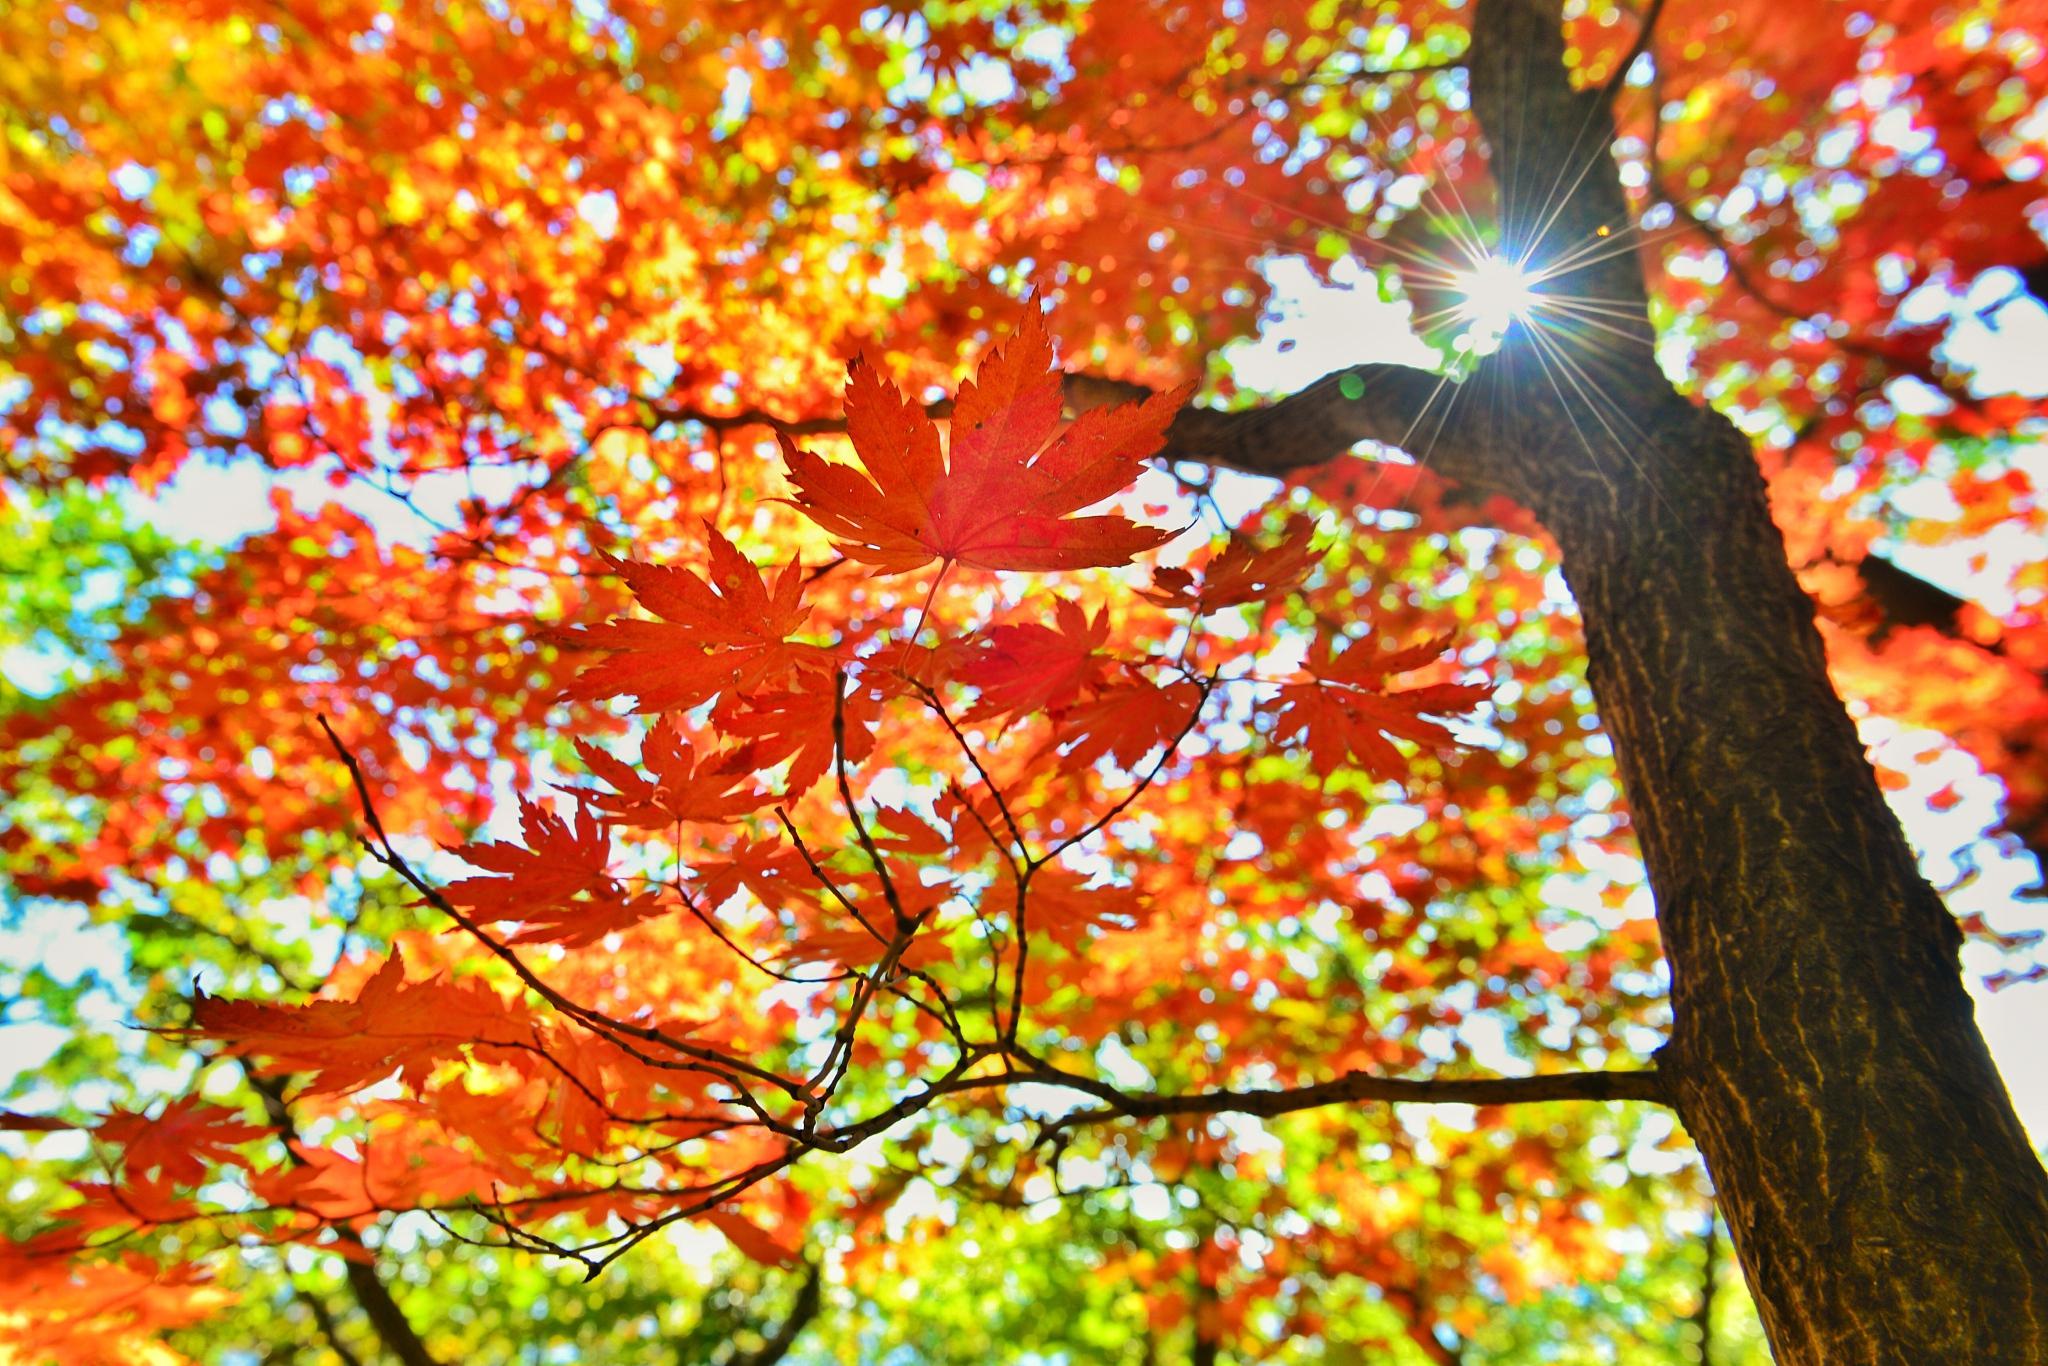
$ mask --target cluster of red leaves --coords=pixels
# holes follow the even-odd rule
[[[562,645],[595,656],[566,692],[582,702],[628,695],[655,717],[632,760],[573,736],[596,785],[563,785],[568,807],[522,798],[518,841],[474,842],[455,851],[475,872],[418,889],[484,957],[481,971],[425,940],[412,949],[444,965],[420,977],[396,951],[365,978],[352,969],[303,1005],[197,996],[185,1034],[299,1081],[294,1103],[326,1106],[396,1076],[401,1097],[352,1101],[370,1127],[349,1150],[293,1144],[282,1168],[253,1163],[240,1146],[265,1133],[210,1105],[108,1119],[100,1135],[125,1153],[120,1182],[85,1189],[66,1217],[72,1236],[197,1218],[200,1175],[240,1167],[273,1237],[321,1238],[324,1226],[416,1206],[474,1208],[510,1231],[573,1215],[637,1231],[591,1245],[599,1260],[676,1217],[707,1217],[752,1256],[789,1258],[809,1205],[788,1176],[803,1153],[884,1130],[935,1101],[931,1082],[996,1064],[1024,1041],[1095,1029],[1121,978],[1139,999],[1169,986],[1172,941],[1208,932],[1174,903],[1194,889],[1144,885],[1142,858],[1109,833],[1113,822],[1173,809],[1164,789],[1207,771],[1183,746],[1211,697],[1235,688],[1256,744],[1239,754],[1203,747],[1219,774],[1269,754],[1390,781],[1409,771],[1397,739],[1437,752],[1455,743],[1434,716],[1468,711],[1490,685],[1393,680],[1438,664],[1445,637],[1398,649],[1311,633],[1298,675],[1265,678],[1263,635],[1204,629],[1204,620],[1243,610],[1273,618],[1319,567],[1308,520],[1292,519],[1270,545],[1234,537],[1194,564],[1160,566],[1148,594],[1088,607],[1059,595],[1041,621],[998,616],[955,631],[946,622],[1008,572],[1116,566],[1174,536],[1089,507],[1127,488],[1185,394],[1063,419],[1060,377],[1036,308],[953,404],[951,441],[863,360],[852,365],[847,404],[853,467],[785,446],[795,506],[840,541],[839,576],[865,575],[871,590],[939,559],[917,611],[897,600],[883,628],[838,623],[807,598],[801,559],[766,575],[715,528],[705,528],[706,569],[607,559],[648,615],[555,633]],[[1247,1054],[1320,1065],[1289,1033],[1256,1027]],[[625,1160],[658,1178],[628,1185],[605,1175]],[[1143,612],[1171,629],[1119,630],[1118,616]],[[389,844],[392,867],[418,877]],[[894,1069],[923,1083],[881,1082]]]

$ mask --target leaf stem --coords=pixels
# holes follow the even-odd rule
[[[931,582],[915,623],[905,639],[903,649],[897,664],[899,671],[904,670],[916,641],[924,628],[939,587],[954,564],[952,559],[943,559],[940,564],[940,569]]]

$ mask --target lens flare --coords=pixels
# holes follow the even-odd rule
[[[1456,276],[1455,285],[1464,300],[1459,311],[1479,343],[1497,343],[1517,320],[1526,320],[1537,302],[1536,280],[1513,261],[1502,257],[1487,256]]]

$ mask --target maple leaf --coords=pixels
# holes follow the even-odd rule
[[[444,1205],[467,1199],[487,1199],[519,1176],[516,1168],[482,1161],[450,1143],[424,1138],[417,1132],[359,1140],[354,1155],[315,1145],[293,1143],[293,1165],[253,1177],[250,1189],[272,1207],[295,1210],[332,1223],[358,1218],[384,1209]]]
[[[1139,404],[1088,410],[1054,440],[1061,414],[1062,385],[1042,313],[1029,306],[1019,330],[983,360],[974,381],[963,384],[952,412],[952,439],[944,457],[936,425],[861,356],[851,362],[845,401],[849,435],[862,470],[827,462],[783,437],[784,460],[800,510],[841,541],[844,554],[887,572],[904,572],[937,560],[989,569],[1039,571],[1122,564],[1178,533],[1139,526],[1116,514],[1072,515],[1129,487],[1146,459],[1163,445],[1166,429],[1194,386],[1152,396]]]
[[[771,1266],[793,1266],[800,1260],[802,1225],[792,1229],[786,1226],[778,1233],[771,1233],[746,1215],[730,1209],[713,1209],[702,1217],[721,1232],[735,1248],[754,1261]]]
[[[54,1211],[54,1219],[64,1226],[61,1237],[77,1242],[109,1229],[128,1229],[155,1224],[174,1224],[192,1217],[200,1208],[191,1198],[179,1195],[175,1188],[179,1184],[166,1175],[147,1179],[127,1179],[118,1183],[83,1181],[67,1182],[69,1190],[79,1197],[79,1203]]]
[[[139,1253],[127,1250],[116,1260],[77,1261],[58,1258],[34,1239],[26,1244],[0,1244],[0,1357],[10,1362],[61,1362],[68,1366],[179,1366],[188,1359],[165,1348],[159,1335],[200,1322],[234,1300],[234,1296],[209,1285],[207,1269],[195,1264],[164,1266]]]
[[[1093,699],[1067,707],[1057,719],[1055,733],[1067,761],[1076,766],[1089,766],[1106,755],[1127,771],[1134,768],[1153,747],[1169,743],[1185,729],[1205,696],[1200,685],[1183,679],[1160,687],[1141,678],[1129,685],[1106,689]]]
[[[1397,130],[1354,100],[1270,99],[1241,119],[1247,93],[1385,56],[1384,30],[1255,0],[1226,25],[1162,21],[1160,6],[1096,4],[1071,23],[1064,7],[823,3],[665,8],[596,34],[574,6],[421,6],[372,42],[315,21],[264,25],[260,41],[222,41],[218,6],[9,6],[10,83],[40,93],[65,155],[12,157],[1,213],[11,282],[38,309],[32,327],[9,327],[9,477],[0,489],[9,603],[60,608],[96,541],[62,534],[24,556],[17,527],[68,532],[72,496],[113,477],[150,489],[198,458],[479,475],[435,547],[422,555],[375,545],[390,528],[283,512],[189,591],[132,582],[149,611],[108,615],[112,666],[32,707],[0,706],[0,869],[14,890],[85,903],[127,872],[203,912],[233,912],[213,848],[247,871],[259,851],[314,891],[334,820],[307,746],[272,720],[311,701],[382,719],[415,764],[368,761],[391,829],[452,839],[515,747],[554,750],[557,659],[514,659],[488,626],[509,604],[540,612],[591,514],[659,537],[680,508],[756,508],[784,460],[743,432],[773,412],[816,412],[830,347],[863,326],[925,351],[920,376],[982,341],[989,303],[1021,275],[1057,279],[1092,369],[1149,375],[1250,328],[1259,300],[1298,288],[1248,248],[1348,214],[1346,162],[1399,162],[1459,212],[1384,214],[1419,313],[1452,302],[1446,271],[1489,227],[1525,221],[1577,121],[1505,140],[1480,164],[1491,115],[1467,82],[1404,81]],[[1746,659],[1807,673],[1805,714],[1781,731],[1828,732],[1829,711],[1799,612],[1790,636],[1744,608],[1743,577],[1779,571],[1754,500],[1620,499],[1589,451],[1578,461],[1517,461],[1511,451],[1454,451],[1474,481],[1359,459],[1303,471],[1306,487],[1356,540],[1318,571],[1297,546],[1233,539],[1183,569],[1158,569],[1149,598],[1168,610],[1119,613],[1113,659],[1046,611],[1045,632],[906,642],[874,675],[954,681],[972,660],[986,717],[1047,713],[1052,740],[983,738],[987,766],[880,677],[847,707],[848,749],[869,753],[874,702],[891,707],[886,773],[863,789],[883,848],[920,877],[942,864],[970,897],[1016,818],[1056,839],[1122,811],[1076,868],[1142,867],[1170,908],[1117,936],[1098,935],[1111,889],[1065,882],[1041,864],[1029,920],[1088,953],[1050,956],[988,1005],[1079,1064],[1112,1035],[1142,1041],[1145,1066],[1177,1092],[1418,1069],[1478,983],[1474,1008],[1527,1034],[1549,1010],[1622,1038],[1655,1005],[1611,983],[1656,968],[1658,938],[1638,917],[1586,950],[1551,950],[1524,898],[1493,896],[1431,938],[1423,903],[1508,882],[1512,852],[1583,843],[1635,855],[1576,799],[1604,766],[1581,761],[1583,636],[1575,622],[1543,628],[1557,569],[1527,510],[1481,488],[1520,483],[1529,503],[1567,509],[1572,557],[1615,541],[1684,546],[1728,575],[1658,563],[1647,551],[1625,568],[1643,594],[1585,594],[1594,635],[1629,646],[1672,583],[1688,585],[1699,619],[1663,613],[1738,688]],[[1995,313],[1995,275],[2048,299],[2030,121],[2048,89],[2041,5],[1884,6],[1869,26],[1816,23],[1808,6],[1570,6],[1575,78],[1609,86],[1654,46],[1661,130],[1652,200],[1723,224],[1729,245],[1715,262],[1713,223],[1636,255],[1630,219],[1561,214],[1553,250],[1524,264],[1560,286],[1515,325],[1594,362],[1618,334],[1571,302],[1655,294],[1695,344],[1685,387],[1776,413],[1795,443],[1758,451],[1793,563],[1832,579],[1824,621],[1835,680],[1856,708],[1959,739],[2003,789],[2004,821],[2036,849],[2048,848],[2048,566],[1995,544],[2040,528],[2038,480],[2001,453],[2048,405],[1936,372],[1942,328],[1916,324],[1907,301],[1972,291]],[[643,564],[627,573],[643,603],[577,663],[595,695],[761,728],[739,749],[643,755],[615,792],[586,794],[575,834],[700,816],[715,861],[698,887],[746,887],[770,910],[747,906],[735,943],[779,945],[817,926],[849,934],[798,856],[712,823],[753,809],[739,773],[777,754],[800,787],[831,768],[834,708],[819,679],[892,631],[896,616],[865,570],[908,565],[938,586],[948,566],[1043,556],[1114,520],[1046,510],[1029,478],[1059,439],[1062,406],[1045,357],[1021,338],[992,350],[947,430],[873,377],[838,490],[837,514],[868,562],[803,588],[843,636],[832,651],[797,643],[795,565],[698,592]],[[1253,1356],[1273,1341],[1377,1331],[1315,1302],[1318,1280],[1376,1281],[1388,1326],[1357,1350],[1444,1356],[1432,1327],[1473,1335],[1489,1299],[1641,1280],[1571,1186],[1584,1126],[1481,1109],[1468,1134],[1443,1133],[1431,1169],[1376,1163],[1385,1186],[1363,1201],[1337,1109],[1288,1122],[1305,1142],[1236,1154],[1223,1125],[1128,1125],[1121,1167],[1171,1180],[1233,1168],[1270,1234],[1248,1254],[1232,1220],[1198,1219],[1170,1248],[1121,1237],[1123,1219],[1076,1200],[1071,1229],[991,1210],[980,1253],[1047,1285],[1076,1261],[1057,1245],[1108,1232],[1097,1281],[1215,1356]],[[876,994],[864,1018],[851,1090],[790,1129],[719,1119],[616,1125],[608,1116],[730,1112],[730,1086],[686,1070],[639,1068],[571,1021],[533,1038],[547,1058],[484,1046],[483,1091],[440,1085],[461,1068],[461,1045],[396,1114],[381,1100],[307,1107],[343,1134],[376,1136],[351,1160],[293,1153],[304,1165],[250,1185],[334,1219],[485,1188],[462,1154],[483,1130],[503,1142],[510,1206],[607,1227],[605,1252],[713,1198],[754,1256],[796,1246],[807,1213],[728,1197],[727,1180],[794,1158],[859,1113],[914,1100],[960,1059],[919,1004]],[[1206,671],[1248,665],[1290,638],[1283,616],[1353,622],[1369,606],[1456,595],[1461,614],[1525,627],[1515,654],[1541,675],[1503,724],[1534,761],[1444,767],[1415,806],[1431,819],[1360,860],[1360,784],[1244,739],[1253,707],[1329,762],[1412,765],[1416,733],[1466,695],[1391,682],[1396,655],[1328,651],[1275,703],[1217,702],[1162,663],[1192,614],[1233,612],[1179,655]],[[963,1160],[895,1125],[908,1165],[832,1163],[799,1179],[821,1190],[837,1171],[870,1194],[828,1217],[854,1275],[922,1286],[882,1307],[891,1341],[957,1320],[969,1278],[927,1273],[958,1243],[928,1174],[971,1198],[1007,1168],[1011,1193],[1056,1177],[986,1056],[987,1111]],[[616,954],[547,955],[551,983],[635,1023],[689,1008],[719,1021],[720,1046],[784,1073],[815,1056],[826,1002],[758,986],[708,936],[639,935]],[[83,1265],[60,1294],[24,1295],[0,1249],[0,1359],[128,1366],[170,1359],[145,1264]],[[1267,411],[1202,414],[1217,439],[1188,449],[1278,467],[1350,431],[1397,433],[1427,456],[1446,417],[1445,388],[1335,375]],[[132,1102],[129,1165],[160,1174],[92,1196],[108,1233],[141,1217],[195,1220],[155,1242],[195,1258],[240,1240],[284,1292],[267,1227],[202,1207],[147,1149],[183,1126]],[[2009,611],[1883,585],[1866,556],[1882,505],[1904,484],[1945,487],[1961,516],[1904,518],[1902,537],[1969,549],[1969,573]],[[1723,764],[1723,778],[1635,794],[1664,873],[1726,872],[1714,841],[1756,764]],[[1599,673],[1600,701],[1673,746],[1755,751],[1740,708],[1692,707],[1657,665]],[[545,887],[545,866],[505,874],[504,908],[530,932],[586,937],[656,906],[568,849],[557,871],[570,891],[528,905],[521,886]],[[1951,1206],[1953,1237],[1901,1256],[1941,1270],[2000,1243],[1996,1184]],[[1199,718],[1185,769],[1144,804],[1121,809],[1088,767],[1137,766]],[[1578,445],[1605,400],[1522,404],[1529,450]],[[1560,80],[1548,35],[1503,54],[1506,2],[1478,6],[1471,51]],[[1477,1184],[1455,1268],[1413,1265],[1442,1241],[1415,1226],[1455,1184]],[[864,904],[876,888],[830,800],[797,804]],[[1012,946],[962,923],[955,946],[974,955],[928,990],[973,994]],[[191,1342],[257,1354],[285,1342],[287,1316],[257,1311]],[[1687,975],[1756,990],[1754,956],[1674,943]],[[1050,1355],[1115,1356],[1095,1317],[1030,1324]],[[1841,842],[1827,819],[1784,822],[1751,847],[1798,861]],[[1911,375],[1941,390],[1943,414],[1845,400]],[[1812,216],[1729,191],[1757,176],[1856,210]],[[1688,409],[1660,385],[1629,393],[1648,425],[1684,445]],[[957,98],[989,54],[1009,52],[1024,98]],[[592,1343],[640,1311],[632,1295],[576,1306]],[[1931,158],[1884,156],[1886,112],[1910,114]],[[156,221],[177,250],[108,252],[109,230]],[[1963,1304],[1991,1346],[2022,1316],[2005,1300]],[[1858,134],[1870,153],[1818,168],[1811,151],[1830,128]],[[265,118],[246,92],[286,91],[320,117]],[[1002,586],[957,584],[956,611],[1006,611]],[[138,918],[138,976],[178,945]],[[1766,1171],[1755,1209],[1827,1166]],[[1637,1190],[1603,1193],[1621,1217],[1657,1223]],[[1766,1068],[1744,1101],[1767,1113],[1786,1089]],[[1790,1289],[1832,1295],[1828,1257]],[[668,840],[630,852],[636,868],[667,868]],[[40,1069],[59,1088],[78,1081],[68,1055]],[[1418,33],[1442,6],[1382,17]],[[1114,381],[1068,380],[1075,409]],[[735,129],[735,82],[752,90],[753,114]],[[1786,934],[1800,931],[1802,898],[1781,899]],[[1025,1139],[1013,1165],[994,1149],[1012,1129]],[[1242,834],[1219,847],[1218,818],[1235,811]],[[307,166],[330,166],[309,193],[291,192]],[[147,51],[199,54],[195,63],[132,60]]]
[[[1029,883],[1025,905],[1026,924],[1030,933],[1041,934],[1062,945],[1070,948],[1090,929],[1127,929],[1141,922],[1149,908],[1146,898],[1136,888],[1111,884],[1090,886],[1088,875],[1056,863],[1036,869]],[[1014,905],[1015,877],[1008,865],[1000,865],[984,901],[987,906],[1006,910]]]
[[[882,958],[887,945],[867,929],[856,925],[808,932],[777,956],[790,964],[827,963],[858,969],[870,968]],[[903,968],[922,969],[950,960],[951,954],[944,941],[944,930],[940,929],[913,937],[897,959]]]
[[[141,1112],[114,1110],[95,1127],[100,1139],[123,1147],[125,1169],[132,1175],[160,1172],[164,1180],[177,1185],[195,1185],[203,1179],[209,1166],[236,1162],[234,1147],[269,1134],[270,1127],[248,1122],[233,1110],[206,1102],[194,1095],[171,1100],[154,1119]]]
[[[418,1088],[435,1065],[460,1056],[472,1044],[530,1042],[524,1015],[480,981],[437,978],[407,984],[402,954],[396,949],[353,1000],[316,1000],[295,1006],[211,997],[201,990],[192,1004],[193,1024],[176,1033],[218,1041],[231,1055],[267,1057],[262,1074],[311,1073],[306,1095],[353,1091],[398,1071],[407,1084]]]
[[[806,791],[832,765],[838,740],[834,728],[834,689],[842,685],[836,675],[805,675],[798,678],[796,688],[788,691],[751,695],[729,708],[722,707],[716,719],[720,729],[729,735],[751,737],[749,751],[758,770],[767,770],[787,760],[790,765],[783,784],[791,797]],[[871,752],[880,705],[871,689],[857,684],[839,701],[847,762],[858,763]]]
[[[453,850],[464,861],[498,876],[463,878],[449,884],[444,892],[452,902],[481,912],[488,919],[521,919],[524,911],[537,904],[550,905],[562,902],[610,880],[611,839],[602,822],[567,818],[523,796],[519,800],[521,834],[524,846],[481,841]]]
[[[909,920],[923,921],[957,893],[956,885],[945,879],[927,881],[919,876],[916,870],[885,861],[903,915]],[[839,885],[857,904],[872,908],[883,905],[886,899],[879,877],[872,873],[838,877]],[[869,916],[878,925],[888,918],[887,912]]]
[[[942,858],[954,850],[954,832],[949,829],[935,828],[910,810],[881,806],[874,812],[874,820],[878,830],[874,837],[879,848],[924,858]]]
[[[251,1190],[273,1208],[297,1210],[326,1220],[343,1220],[374,1213],[377,1201],[369,1194],[367,1163],[326,1148],[296,1143],[291,1147],[296,1160],[291,1166],[254,1176],[251,1181]]]
[[[752,812],[773,798],[753,787],[751,779],[759,764],[751,749],[698,756],[671,717],[653,727],[643,741],[639,763],[649,776],[582,739],[575,740],[576,751],[597,776],[610,783],[615,793],[580,788],[571,790],[608,823],[648,828],[668,826],[678,822],[726,823]]]
[[[454,880],[442,890],[449,902],[472,911],[484,922],[518,922],[523,926],[512,942],[553,942],[573,946],[588,943],[670,909],[652,890],[631,896],[609,871],[612,840],[604,822],[586,808],[566,818],[522,796],[519,803],[523,846],[482,841],[453,851],[466,862],[497,875]]]
[[[997,716],[1027,714],[1060,708],[1074,701],[1101,679],[1107,659],[1099,653],[1109,638],[1107,610],[1099,611],[1092,620],[1072,599],[1060,598],[1055,601],[1054,625],[1027,623],[992,627],[982,633],[983,647],[955,674],[961,682],[980,690],[980,697],[964,719],[974,721]]]
[[[1435,638],[1401,650],[1383,653],[1356,643],[1339,653],[1326,636],[1313,648],[1307,666],[1313,681],[1282,685],[1267,708],[1275,718],[1273,739],[1284,742],[1301,736],[1315,765],[1327,772],[1354,763],[1378,779],[1402,779],[1408,766],[1389,736],[1434,746],[1451,746],[1458,743],[1448,729],[1428,716],[1455,716],[1491,696],[1491,684],[1432,684],[1403,689],[1386,688],[1387,678],[1411,671],[1437,659],[1448,646],[1447,638]]]
[[[699,860],[691,871],[691,882],[704,903],[716,909],[743,888],[769,910],[779,910],[794,903],[813,910],[823,896],[801,855],[777,839],[757,841],[745,840],[722,857]]]
[[[509,939],[510,944],[551,943],[571,948],[583,947],[647,921],[667,915],[678,909],[678,902],[653,889],[631,894],[615,883],[588,896],[552,906],[532,908],[521,916],[521,929]]]
[[[1221,607],[1276,598],[1299,586],[1314,569],[1322,556],[1311,546],[1316,524],[1310,517],[1290,516],[1274,545],[1262,546],[1233,532],[1223,548],[1212,554],[1196,573],[1188,568],[1168,567],[1154,571],[1152,587],[1142,595],[1161,606],[1190,609],[1199,615]]]
[[[603,557],[625,580],[638,603],[658,620],[614,619],[602,625],[570,628],[553,634],[566,648],[603,651],[606,657],[585,669],[565,687],[565,695],[589,701],[632,694],[639,712],[684,711],[729,690],[746,690],[785,678],[794,668],[826,668],[828,661],[820,649],[788,640],[810,614],[801,602],[803,578],[800,561],[793,556],[770,587],[759,570],[728,539],[707,525],[710,559],[710,581],[685,568]]]

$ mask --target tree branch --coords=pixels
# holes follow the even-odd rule
[[[337,1226],[334,1230],[339,1241],[350,1246],[351,1251],[341,1254],[347,1282],[382,1345],[405,1366],[441,1366],[378,1274],[369,1250],[352,1228]],[[244,1076],[262,1099],[268,1117],[285,1142],[289,1162],[296,1167],[304,1162],[297,1149],[298,1133],[285,1096],[285,1082],[281,1078],[260,1076],[245,1058],[240,1060]],[[334,1326],[322,1303],[302,1291],[337,1354],[349,1359],[347,1350],[335,1335]]]
[[[294,1284],[294,1293],[307,1307],[328,1343],[330,1349],[340,1360],[343,1366],[364,1366],[361,1360],[341,1336],[340,1327],[322,1296]]]
[[[1191,461],[1271,476],[1334,459],[1365,440],[1413,450],[1419,444],[1436,458],[1467,465],[1453,419],[1457,386],[1450,378],[1403,364],[1367,363],[1332,372],[1294,394],[1260,407],[1236,410],[1184,407],[1169,429],[1159,459]],[[719,432],[747,426],[765,427],[783,435],[843,434],[846,430],[844,415],[789,418],[757,409],[727,416],[690,409],[665,409],[664,419],[697,423]],[[1063,379],[1067,406],[1073,413],[1148,398],[1153,391],[1140,384],[1073,372]],[[951,414],[950,402],[927,405],[927,415],[940,420]]]
[[[1188,408],[1173,424],[1160,457],[1276,477],[1344,457],[1357,442],[1372,441],[1416,451],[1420,437],[1435,437],[1427,478],[1441,483],[1440,504],[1470,503],[1473,528],[1491,525],[1481,513],[1490,490],[1475,490],[1439,476],[1463,465],[1465,432],[1453,411],[1457,393],[1454,381],[1403,366],[1365,365],[1339,371],[1265,407],[1234,411]],[[1913,574],[1873,551],[1854,564],[1871,603],[1880,611],[1877,633],[1923,625],[1998,655],[2003,644],[1979,642],[1963,634],[1959,617],[1969,601]],[[1075,373],[1065,380],[1069,406],[1077,410],[1139,400],[1151,394],[1144,386]]]
[[[1931,627],[1944,635],[1960,638],[1959,618],[1968,601],[1911,573],[1875,553],[1867,553],[1855,566],[1870,599],[1881,611],[1879,632],[1919,626]],[[1995,643],[1981,647],[1998,654],[2003,648]]]
[[[1698,1366],[1714,1366],[1713,1308],[1716,1296],[1718,1272],[1718,1218],[1714,1208],[1710,1203],[1707,1224],[1701,1240],[1703,1259],[1699,1296],[1691,1320],[1697,1336],[1695,1347]]]
[[[1454,476],[1470,480],[1478,474],[1477,454],[1459,410],[1460,385],[1450,377],[1402,365],[1371,363],[1331,372],[1292,395],[1260,407],[1238,410],[1185,407],[1168,430],[1160,460],[1194,462],[1271,476],[1332,460],[1364,441],[1429,454],[1432,461]],[[1078,388],[1070,376],[1069,393]]]
[[[822,1300],[821,1274],[817,1262],[810,1262],[789,1314],[758,1350],[737,1354],[727,1366],[774,1366],[785,1358],[804,1329],[818,1315]]]
[[[1270,1090],[1218,1090],[1177,1096],[1130,1094],[1106,1083],[1041,1066],[1030,1073],[1010,1078],[1063,1086],[1088,1093],[1108,1102],[1101,1110],[1076,1113],[1051,1122],[1048,1131],[1123,1118],[1153,1118],[1221,1114],[1273,1117],[1337,1103],[1451,1103],[1493,1105],[1569,1100],[1637,1100],[1669,1104],[1666,1078],[1656,1070],[1564,1072],[1521,1077],[1404,1079],[1354,1071],[1327,1082]]]
[[[349,1256],[343,1256],[346,1278],[381,1341],[404,1366],[440,1366],[439,1360],[433,1356],[371,1264]],[[341,1235],[345,1241],[353,1240],[353,1235],[345,1232]]]

